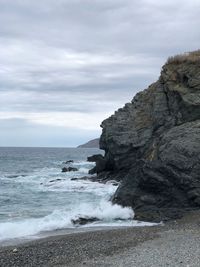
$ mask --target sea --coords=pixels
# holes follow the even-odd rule
[[[70,232],[73,228],[73,231],[84,231],[100,227],[132,227],[136,226],[153,225],[133,220],[134,214],[133,210],[129,208],[124,208],[118,205],[113,205],[110,201],[111,197],[117,189],[117,185],[109,182],[105,184],[83,180],[74,180],[71,178],[78,178],[88,176],[88,171],[95,165],[87,161],[87,157],[96,154],[103,153],[100,149],[70,148],[30,148],[0,147],[0,244],[12,244],[12,242],[35,239],[44,236],[50,236],[63,230]],[[72,222],[80,217],[85,218],[94,217],[100,220],[84,225],[74,225]],[[62,173],[62,168],[66,166],[76,167],[79,171],[74,171]],[[73,162],[66,164],[67,160],[73,160]]]

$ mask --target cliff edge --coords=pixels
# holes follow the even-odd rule
[[[115,112],[115,114],[102,122],[102,134],[100,140],[100,148],[105,150],[104,163],[102,169],[98,169],[98,176],[104,179],[116,179],[121,181],[120,185],[117,190],[112,199],[113,203],[117,203],[126,206],[131,206],[134,210],[137,219],[156,221],[165,220],[178,217],[188,210],[200,208],[200,50],[170,58],[163,67],[158,81],[149,86],[148,89],[138,93],[133,99],[131,103],[127,103],[124,107]]]

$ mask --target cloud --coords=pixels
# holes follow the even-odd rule
[[[74,147],[96,137],[100,135],[100,131],[96,130],[80,130],[68,127],[69,126],[55,126],[38,124],[24,119],[0,119],[1,133],[0,146],[24,146],[29,147],[36,146],[44,146],[42,147],[48,146],[59,147]]]
[[[17,119],[43,126],[56,127],[70,127],[85,131],[96,129],[99,133],[99,125],[104,118],[113,113],[115,109],[122,106],[125,102],[130,101],[136,92],[146,87],[158,78],[161,66],[166,60],[168,56],[199,48],[200,36],[198,29],[200,24],[199,10],[200,4],[199,0],[179,0],[175,1],[145,0],[138,1],[132,0],[46,0],[40,1],[0,0],[0,119]],[[1,129],[6,126],[0,121]]]

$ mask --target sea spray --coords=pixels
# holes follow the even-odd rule
[[[109,202],[104,200],[97,206],[90,204],[81,204],[74,210],[70,212],[64,209],[56,210],[50,214],[44,217],[38,218],[33,218],[11,222],[0,223],[0,239],[1,241],[12,238],[16,238],[34,235],[38,234],[45,231],[49,231],[67,228],[73,228],[75,227],[71,221],[80,217],[95,217],[99,219],[101,223],[112,223],[112,221],[116,219],[119,220],[128,220],[133,218],[133,211],[128,208],[123,208],[117,205],[113,205]],[[123,225],[127,225],[126,221]],[[127,224],[130,225],[130,222]]]

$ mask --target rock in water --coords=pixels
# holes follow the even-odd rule
[[[113,203],[117,203],[126,206],[130,206],[134,209],[137,219],[156,221],[180,217],[185,210],[200,208],[200,51],[196,51],[169,59],[167,63],[163,66],[159,79],[147,89],[137,94],[132,101],[114,113],[114,115],[102,122],[103,131],[100,140],[100,148],[105,150],[103,169],[98,171],[100,176],[102,172],[109,177],[114,180],[116,176],[121,179],[121,183],[112,199]]]
[[[75,162],[72,160],[68,160],[64,162],[62,163],[64,164],[69,164]]]
[[[83,225],[94,222],[99,221],[99,219],[95,217],[91,217],[85,216],[87,217],[80,217],[77,219],[73,219],[71,220],[74,225]]]
[[[53,183],[58,181],[62,181],[62,179],[58,178],[57,179],[51,180],[50,179],[49,183]]]
[[[63,167],[62,170],[62,172],[69,172],[74,171],[78,171],[78,169],[74,167]]]

